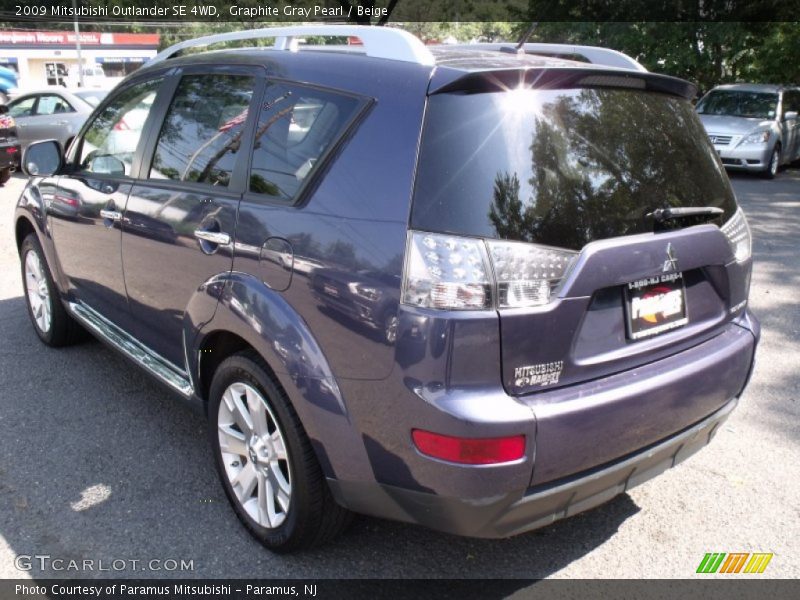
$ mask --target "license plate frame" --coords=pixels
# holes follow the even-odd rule
[[[647,277],[624,285],[626,334],[630,341],[639,341],[680,328],[688,324],[688,310],[686,304],[686,291],[683,273],[678,272]]]

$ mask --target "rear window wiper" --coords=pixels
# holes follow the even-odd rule
[[[663,222],[671,220],[689,217],[707,216],[712,218],[723,214],[724,210],[717,207],[669,207],[665,208],[660,208],[646,214],[646,217],[651,217],[657,222]]]

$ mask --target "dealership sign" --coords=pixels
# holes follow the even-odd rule
[[[71,32],[45,31],[0,31],[0,45],[14,45],[74,46],[78,40],[78,36]],[[153,47],[159,45],[159,34],[103,33],[96,32],[80,32],[79,37],[81,45],[92,46],[138,45]]]

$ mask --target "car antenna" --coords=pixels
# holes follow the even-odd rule
[[[525,54],[524,45],[529,39],[537,27],[539,22],[532,22],[528,28],[523,34],[514,49],[517,54]]]

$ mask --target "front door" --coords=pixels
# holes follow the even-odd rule
[[[136,337],[164,358],[176,365],[183,365],[183,316],[192,295],[213,276],[230,272],[232,265],[232,252],[237,210],[243,187],[241,174],[246,167],[239,151],[257,78],[252,70],[227,68],[217,71],[205,67],[200,70],[187,70],[178,76],[180,80],[157,137],[152,135],[145,154],[151,160],[144,161],[141,178],[133,187],[124,213],[122,251],[126,284],[132,316],[136,321]]]
[[[116,95],[96,116],[73,149],[65,174],[60,177],[47,209],[53,238],[62,273],[65,278],[71,300],[82,302],[124,328],[129,314],[123,277],[120,249],[122,216],[136,171],[135,158],[143,127],[162,80],[155,79],[128,87]]]

